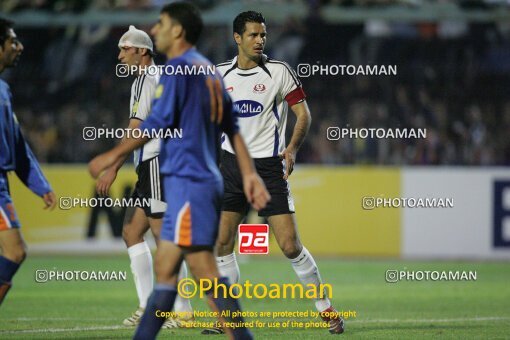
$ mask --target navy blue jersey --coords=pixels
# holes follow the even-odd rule
[[[214,65],[193,47],[180,56],[169,60],[165,66],[168,70],[172,70],[173,74],[163,73],[156,91],[152,106],[152,112],[141,126],[141,130],[177,129],[182,132],[182,138],[176,134],[171,138],[162,139],[160,154],[160,170],[162,174],[200,180],[210,181],[222,180],[217,164],[219,158],[221,131],[230,136],[238,132],[237,113],[234,109],[229,94],[225,91],[222,79],[218,73],[206,71],[214,69]]]
[[[15,171],[20,180],[32,191],[40,197],[52,190],[48,182],[44,176],[34,155],[25,140],[22,134],[18,123],[12,109],[12,96],[8,84],[0,79],[0,172]]]

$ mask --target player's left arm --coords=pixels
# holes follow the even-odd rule
[[[280,68],[281,72],[280,83],[280,93],[296,116],[297,120],[293,132],[291,139],[287,146],[280,155],[281,158],[285,160],[285,173],[283,177],[286,181],[293,171],[297,153],[303,142],[307,134],[311,124],[311,116],[310,111],[306,102],[306,97],[301,82],[292,68],[284,62],[284,66]]]
[[[154,130],[162,129],[170,127],[174,122],[174,118],[176,109],[178,93],[177,91],[179,82],[181,90],[186,87],[181,83],[185,81],[184,76],[179,76],[168,77],[162,76],[154,96],[154,100],[152,104],[151,113],[139,128],[144,132],[150,132]],[[97,178],[102,171],[115,164],[124,157],[133,151],[139,148],[151,140],[146,136],[142,136],[135,138],[131,135],[122,140],[118,145],[109,151],[98,156],[89,162],[89,171],[93,178]]]
[[[141,135],[136,139],[132,133],[125,136],[118,145],[109,151],[94,158],[89,164],[89,171],[93,178],[97,178],[103,170],[105,170],[111,167],[118,170],[130,153],[146,144],[150,139]],[[162,119],[155,119],[156,113],[152,113],[143,123],[135,119],[130,119],[130,128],[133,130],[137,129],[144,130],[149,129],[147,130],[163,127]]]
[[[148,79],[145,79],[142,88],[139,101],[134,112],[131,114],[128,129],[132,131],[140,128],[142,123],[147,119],[151,111],[152,98],[154,97],[155,88]],[[129,155],[129,153],[119,157],[117,161],[102,174],[98,179],[96,185],[96,192],[103,196],[107,196],[110,188],[116,178],[118,172],[125,162]],[[125,136],[121,141],[121,144],[127,137]]]
[[[15,172],[19,179],[34,193],[42,198],[45,205],[44,209],[48,209],[53,210],[56,205],[56,197],[49,183],[45,177],[34,154],[25,139],[17,122],[15,125],[15,130],[16,166]]]
[[[289,143],[280,156],[281,158],[285,159],[286,169],[284,179],[287,180],[291,173],[292,173],[296,158],[296,155],[304,140],[309,130],[312,120],[309,108],[305,100],[292,106],[291,109],[295,114],[297,119],[294,128],[291,139]]]
[[[122,142],[112,149],[111,150],[97,156],[89,162],[89,171],[93,178],[97,178],[101,173],[103,171],[115,164],[125,157],[134,150],[139,148],[145,144],[151,139],[144,137],[134,138],[132,135],[123,139]]]
[[[118,172],[125,162],[128,157],[128,154],[125,155],[120,157],[113,165],[106,169],[103,173],[98,179],[96,183],[96,191],[99,195],[107,197],[111,186],[115,180]],[[131,118],[128,127],[129,130],[133,130],[138,129],[141,125],[142,121],[138,119]],[[124,136],[120,143],[128,137]]]

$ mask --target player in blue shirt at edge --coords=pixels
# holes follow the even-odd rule
[[[26,257],[26,245],[20,231],[20,224],[10,194],[7,173],[13,170],[20,180],[34,193],[43,199],[45,205],[44,209],[53,210],[56,205],[56,197],[40,168],[38,162],[24,138],[12,107],[12,95],[8,84],[0,79],[0,247],[1,251],[0,260],[0,306],[12,285],[12,279]],[[0,17],[0,74],[7,68],[15,67],[23,50],[23,45],[18,39],[13,29],[13,22]]]

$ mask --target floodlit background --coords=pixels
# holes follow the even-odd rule
[[[267,19],[266,55],[288,62],[291,66],[380,65],[397,67],[397,75],[380,76],[314,75],[301,77],[313,119],[311,130],[297,156],[298,165],[290,178],[301,239],[316,259],[325,282],[333,286],[333,305],[340,311],[357,311],[357,317],[346,320],[346,336],[365,339],[470,338],[507,338],[510,330],[510,269],[510,6],[508,1],[484,0],[434,1],[430,0],[232,1],[198,0],[206,26],[197,47],[214,63],[224,62],[237,54],[232,35],[232,19],[243,10],[261,11]],[[95,184],[86,171],[87,161],[116,144],[116,139],[83,140],[83,127],[111,128],[128,126],[130,87],[133,79],[115,76],[119,38],[132,24],[149,32],[166,1],[5,0],[0,1],[0,15],[16,21],[15,29],[25,48],[18,67],[0,75],[12,88],[16,115],[56,194],[61,199],[95,197]],[[137,300],[126,249],[121,237],[124,211],[120,208],[100,209],[77,207],[44,212],[43,203],[10,174],[11,193],[29,248],[29,256],[15,278],[13,288],[0,310],[0,339],[130,338],[134,332],[120,323],[135,310]],[[296,283],[295,274],[272,239],[268,255],[240,255],[241,279],[257,283]],[[328,141],[327,132],[329,127],[347,128],[426,129],[426,139],[342,138]],[[35,282],[39,271],[126,271],[127,281],[67,281]],[[313,302],[298,299],[264,300],[245,299],[241,302],[246,311],[304,311],[313,308]],[[403,280],[389,284],[388,272],[476,272],[476,281]],[[453,208],[383,207],[364,210],[362,201],[399,199],[453,199]],[[326,329],[266,328],[252,329],[257,339],[317,339],[329,335]],[[111,193],[114,198],[129,196],[137,177],[131,164],[120,171]],[[164,330],[160,338],[199,338],[200,329]],[[197,298],[191,302],[196,311],[208,310],[204,302]],[[295,121],[291,111],[286,135],[288,141]],[[250,213],[249,222],[260,222],[256,214]],[[261,318],[266,323],[289,319]],[[158,56],[157,63],[164,64],[164,57]]]

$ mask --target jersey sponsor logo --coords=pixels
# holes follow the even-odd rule
[[[266,92],[266,86],[263,84],[256,84],[253,89],[254,94],[255,93],[261,94],[265,92]]]
[[[250,100],[242,100],[234,102],[234,108],[238,110],[239,114],[239,118],[253,117],[263,112],[264,108],[262,104],[258,102]]]
[[[268,254],[269,250],[269,226],[266,224],[240,224],[238,228],[239,252],[241,254]]]

